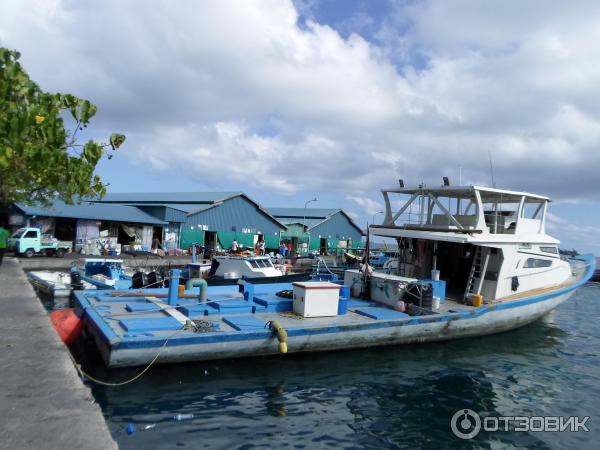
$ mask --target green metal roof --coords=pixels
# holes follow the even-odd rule
[[[85,202],[74,205],[69,205],[59,201],[55,201],[52,206],[47,207],[39,206],[32,206],[21,203],[15,205],[25,214],[29,216],[60,217],[67,218],[84,219],[147,224],[167,224],[167,223],[132,206],[101,204],[97,203]]]

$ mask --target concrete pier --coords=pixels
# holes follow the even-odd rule
[[[26,278],[16,258],[6,257],[0,269],[0,376],[0,449],[116,449],[117,445],[110,435],[99,406],[94,403],[90,390],[80,380],[65,347],[53,329],[47,314]]]

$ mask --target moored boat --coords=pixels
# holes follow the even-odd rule
[[[27,276],[30,282],[37,290],[50,297],[68,297],[72,291],[71,278],[71,274],[64,272],[54,272],[52,271],[43,270],[28,272]],[[95,289],[95,286],[84,281],[81,285],[83,289]]]
[[[310,273],[298,273],[292,274],[284,273],[281,268],[275,266],[270,256],[266,255],[261,256],[239,255],[222,255],[213,257],[210,263],[206,262],[193,262],[185,266],[182,273],[182,277],[186,280],[199,279],[205,279],[209,286],[237,285],[239,280],[247,280],[253,283],[281,283],[299,281],[307,281],[310,277]]]
[[[578,256],[567,262],[559,257],[557,240],[544,232],[549,198],[532,194],[473,186],[428,188],[420,186],[412,189],[400,187],[382,191],[387,208],[384,224],[370,227],[371,233],[398,239],[398,263],[395,273],[379,273],[366,270],[347,270],[343,282],[257,284],[243,280],[239,285],[190,289],[180,295],[176,290],[178,271],[172,271],[171,288],[107,292],[80,292],[75,295],[78,311],[108,366],[126,366],[264,355],[286,352],[306,352],[436,341],[484,335],[511,330],[535,321],[565,301],[594,274],[595,260],[591,255]],[[390,194],[408,195],[407,203],[394,213]]]

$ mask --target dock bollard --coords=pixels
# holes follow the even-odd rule
[[[170,279],[169,280],[168,303],[171,306],[176,306],[178,302],[179,295],[179,287],[180,269],[172,269],[169,274]]]

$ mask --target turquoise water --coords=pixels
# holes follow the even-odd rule
[[[487,337],[441,343],[392,347],[352,351],[154,367],[138,381],[124,387],[93,387],[94,396],[101,406],[111,432],[122,449],[145,448],[159,449],[176,448],[242,449],[267,448],[433,448],[596,448],[600,433],[600,284],[590,283],[579,290],[572,298],[543,320],[513,332]],[[592,416],[587,423],[590,432],[482,432],[474,439],[464,442],[451,433],[450,420],[456,410],[469,408],[483,415],[528,416]],[[97,375],[117,381],[135,374],[136,369],[114,371],[98,370]],[[195,415],[192,419],[180,421],[172,419],[178,413]],[[137,431],[131,434],[126,433],[127,424],[133,424]],[[143,431],[145,425],[155,426]]]

